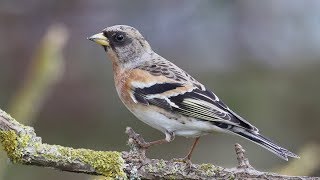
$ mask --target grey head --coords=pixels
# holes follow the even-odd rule
[[[93,41],[102,46],[113,63],[120,65],[124,65],[130,63],[134,63],[141,60],[141,59],[145,54],[152,53],[152,50],[149,44],[139,32],[139,31],[132,27],[124,25],[117,25],[104,28],[101,33],[96,34],[88,38],[88,39]]]

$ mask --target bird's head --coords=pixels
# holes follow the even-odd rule
[[[149,44],[139,32],[139,31],[132,27],[124,25],[117,25],[109,27],[102,30],[102,32],[94,35],[88,38],[88,39],[93,41],[102,46],[113,63],[117,65],[124,65],[129,64],[136,63],[141,60],[141,57],[146,53],[152,52],[151,48]]]

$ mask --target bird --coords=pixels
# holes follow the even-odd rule
[[[108,58],[112,61],[112,65],[116,90],[123,104],[140,120],[150,126],[164,133],[165,137],[162,139],[150,142],[140,143],[141,147],[148,148],[155,145],[171,142],[177,136],[182,136],[195,139],[188,153],[183,159],[190,160],[195,147],[198,143],[200,137],[217,131],[240,136],[257,144],[270,151],[284,160],[288,161],[288,157],[299,158],[299,156],[280,146],[261,134],[257,128],[232,110],[214,93],[186,72],[173,63],[153,51],[150,45],[138,30],[133,27],[125,25],[116,25],[107,27],[100,32],[86,38],[102,46]]]

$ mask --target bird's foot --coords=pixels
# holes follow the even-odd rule
[[[180,162],[188,164],[192,164],[191,160],[187,157],[183,157],[185,158],[174,158],[173,161],[176,162]]]
[[[126,129],[126,133],[128,134],[129,138],[129,144],[135,146],[140,149],[143,148],[141,149],[146,149],[150,147],[151,146],[150,143],[145,141],[140,134],[138,134],[135,132],[134,132],[132,128],[128,127]]]
[[[177,162],[184,163],[185,164],[185,168],[189,170],[190,172],[192,168],[192,163],[190,159],[190,157],[189,159],[187,155],[186,157],[182,158],[176,158],[172,159],[173,162]]]
[[[140,147],[140,148],[147,149],[153,145],[149,142],[137,142]]]
[[[143,165],[148,159],[146,156],[146,151],[150,145],[142,138],[140,134],[135,133],[132,128],[128,127],[126,129],[126,133],[128,134],[129,138],[128,143],[131,148],[129,153],[131,154],[131,157],[134,157],[134,161],[141,162]]]

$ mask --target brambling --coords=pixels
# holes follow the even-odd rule
[[[254,142],[272,152],[284,160],[288,160],[288,157],[299,158],[297,155],[281,147],[259,133],[258,129],[252,125],[233,111],[226,105],[211,91],[183,70],[171,62],[154,52],[149,44],[136,28],[124,25],[115,25],[117,26],[106,27],[103,31],[88,38],[103,47],[107,55],[112,62],[116,89],[120,98],[127,108],[140,120],[152,127],[159,130],[165,134],[165,138],[160,140],[140,144],[142,147],[147,148],[153,145],[160,144],[172,141],[175,135],[196,138],[189,152],[185,158],[189,161],[193,151],[201,136],[217,131],[237,135]]]

